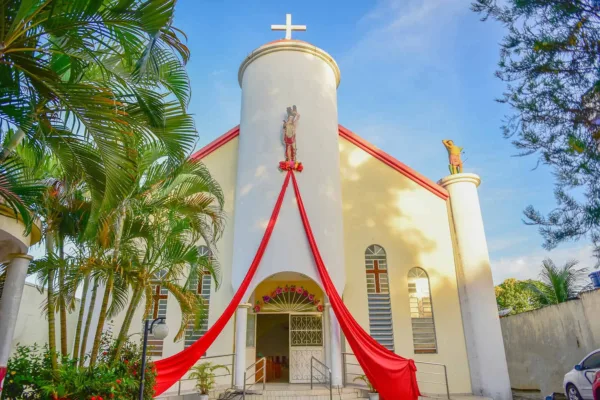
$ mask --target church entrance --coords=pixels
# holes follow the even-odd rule
[[[311,359],[313,357],[324,363],[324,355],[323,293],[317,284],[302,275],[298,274],[285,273],[286,281],[281,281],[280,273],[266,280],[259,285],[255,291],[252,311],[255,319],[255,342],[256,360],[266,357],[266,382],[310,383]]]

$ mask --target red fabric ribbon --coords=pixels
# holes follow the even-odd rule
[[[370,382],[380,394],[382,399],[392,400],[401,399],[416,400],[420,394],[416,379],[416,367],[413,360],[402,358],[381,345],[362,329],[345,306],[330,278],[322,259],[309,222],[293,170],[289,169],[287,173],[269,223],[252,263],[244,279],[227,308],[211,328],[198,340],[188,348],[172,356],[156,362],[157,376],[154,396],[160,395],[179,380],[202,356],[222,331],[240,303],[260,263],[274,228],[290,178],[292,179],[298,207],[306,234],[317,268],[335,314],[346,337],[358,361]]]
[[[155,362],[157,373],[155,388],[155,397],[161,394],[174,384],[189,370],[190,370],[212,344],[224,328],[240,303],[256,271],[268,244],[278,216],[290,178],[293,173],[292,171],[288,171],[267,227],[256,254],[248,271],[243,281],[227,307],[219,318],[204,335],[188,348],[174,355]]]
[[[342,330],[366,376],[373,386],[380,394],[380,398],[389,400],[404,399],[417,400],[420,393],[416,379],[416,367],[413,360],[404,358],[385,348],[369,335],[355,320],[344,304],[332,282],[321,256],[312,231],[301,196],[295,176],[292,174],[292,179],[298,207],[307,238],[309,242],[313,256],[325,290]]]

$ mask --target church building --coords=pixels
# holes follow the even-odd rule
[[[336,288],[355,320],[382,345],[401,356],[415,360],[422,393],[474,394],[500,400],[512,398],[492,281],[490,263],[478,197],[479,175],[464,173],[448,143],[453,173],[437,182],[428,179],[339,123],[337,93],[342,73],[332,55],[312,44],[291,38],[291,30],[297,30],[288,15],[286,38],[261,45],[242,60],[237,77],[241,88],[240,123],[192,156],[205,164],[224,190],[227,225],[213,253],[201,243],[202,252],[218,259],[222,277],[219,289],[207,274],[192,284],[207,301],[210,316],[202,330],[189,328],[183,341],[150,339],[151,353],[156,359],[173,355],[195,342],[222,313],[242,281],[256,253],[286,174],[279,167],[292,165],[321,255]],[[273,234],[256,273],[234,317],[207,352],[206,357],[235,354],[233,385],[242,387],[245,369],[264,356],[268,363],[267,382],[310,383],[312,357],[331,368],[333,386],[350,385],[360,371],[326,297],[297,208],[294,190],[288,187]],[[180,326],[181,313],[164,288],[156,287],[154,316],[165,318],[173,333]],[[426,371],[441,374],[442,379],[427,378]],[[118,315],[113,322],[117,327],[124,316]],[[447,373],[447,388],[443,378],[444,366]]]

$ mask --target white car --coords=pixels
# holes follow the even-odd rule
[[[563,385],[566,395],[569,400],[593,400],[592,386],[595,378],[596,372],[600,371],[600,349],[597,349],[589,354],[578,364],[570,371],[564,377]]]

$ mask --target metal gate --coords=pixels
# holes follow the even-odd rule
[[[290,313],[290,323],[289,336],[290,350],[289,354],[290,358],[290,383],[309,383],[311,374],[311,358],[314,357],[322,362],[324,354],[323,343],[323,331],[322,314],[316,314],[308,313],[296,314]]]

